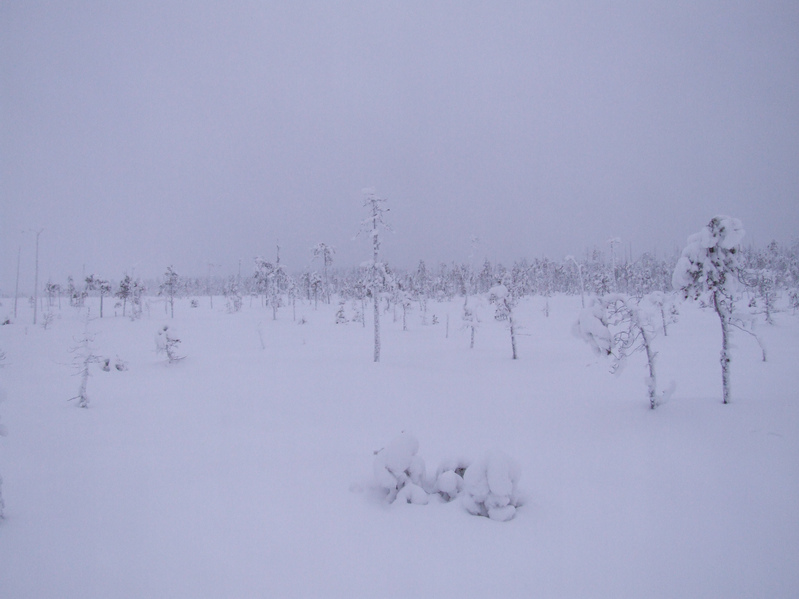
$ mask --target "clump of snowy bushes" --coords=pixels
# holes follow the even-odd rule
[[[443,502],[450,502],[458,498],[469,513],[499,521],[512,520],[521,502],[517,487],[521,472],[517,463],[499,451],[490,452],[481,459],[471,463],[462,459],[445,460],[431,477],[427,477],[424,460],[418,455],[419,443],[415,436],[403,432],[384,448],[375,452],[374,471],[376,481],[389,503],[397,501],[420,505],[428,504],[432,496]]]

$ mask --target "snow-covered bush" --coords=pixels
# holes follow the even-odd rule
[[[411,503],[424,504],[428,503],[428,495],[423,489],[425,474],[425,463],[418,455],[419,443],[416,437],[410,434],[403,432],[384,448],[378,451],[374,463],[374,473],[378,484],[385,493],[387,501],[391,503],[398,499]]]
[[[91,364],[102,363],[104,358],[94,353],[92,345],[95,337],[89,333],[89,314],[87,311],[84,332],[77,345],[70,349],[70,352],[74,354],[73,363],[76,371],[76,375],[80,376],[81,382],[79,389],[78,394],[68,400],[78,399],[78,407],[85,408],[89,408],[89,400],[87,392],[87,387]]]
[[[444,501],[448,502],[454,500],[462,492],[464,485],[463,476],[469,464],[466,460],[458,459],[452,460],[445,460],[437,470],[434,487],[434,491],[440,495]]]
[[[178,338],[173,336],[169,331],[169,325],[165,325],[157,332],[156,339],[156,347],[157,353],[166,353],[168,360],[170,364],[183,359],[185,356],[179,356],[177,352],[177,347],[182,341]]]
[[[431,478],[426,478],[425,462],[418,454],[419,442],[413,435],[403,432],[384,448],[375,452],[374,473],[378,486],[389,503],[399,502],[423,505],[429,503],[431,497],[439,496],[441,501],[450,502],[461,496],[462,504],[469,513],[490,518],[499,521],[506,521],[513,518],[520,503],[517,485],[520,475],[520,469],[514,461],[500,452],[490,452],[481,460],[472,464],[464,459],[445,459]]]
[[[516,509],[520,504],[517,487],[521,472],[517,463],[503,453],[496,451],[491,451],[483,458],[472,464],[467,468],[463,476],[464,490],[461,495],[463,507],[473,515],[484,516],[496,521],[506,521],[512,519],[516,513]]]

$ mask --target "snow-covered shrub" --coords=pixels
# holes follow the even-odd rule
[[[398,499],[409,503],[424,504],[428,503],[428,495],[423,489],[425,474],[425,462],[418,456],[419,442],[415,436],[403,432],[384,448],[375,453],[374,472],[378,484],[385,493],[387,501],[391,503]]]
[[[183,359],[185,356],[179,356],[177,352],[177,347],[182,341],[178,338],[174,337],[170,334],[168,325],[164,325],[158,332],[156,336],[156,347],[157,353],[166,353],[168,360],[170,364]]]
[[[80,376],[81,382],[79,389],[78,394],[68,400],[78,399],[78,407],[85,408],[89,408],[89,400],[87,392],[87,387],[91,364],[102,363],[103,359],[102,357],[94,353],[92,346],[95,337],[89,333],[89,325],[90,319],[87,311],[85,322],[85,326],[83,335],[76,346],[70,349],[70,352],[74,354],[73,363],[76,370],[75,374]]]
[[[342,299],[339,303],[337,311],[335,317],[335,324],[347,324],[348,320],[345,313],[345,303]]]
[[[459,496],[464,487],[463,475],[468,467],[468,462],[464,460],[445,460],[439,467],[437,471],[433,490],[441,496],[443,500],[448,502],[453,500]]]
[[[605,319],[604,308],[601,302],[594,300],[589,306],[581,311],[577,321],[574,326],[573,333],[578,337],[584,340],[591,347],[593,351],[599,355],[606,356],[612,354],[612,336]]]
[[[470,465],[466,470],[463,477],[464,483],[464,490],[461,496],[463,507],[473,515],[484,516],[496,521],[506,521],[512,519],[516,513],[516,509],[521,503],[518,495],[517,486],[521,473],[518,464],[506,455],[498,451],[488,452],[485,457]]]
[[[384,448],[375,452],[374,473],[377,483],[389,504],[396,501],[423,505],[429,503],[430,497],[438,495],[444,502],[450,502],[461,496],[462,504],[469,513],[486,517],[499,521],[506,521],[513,518],[521,501],[517,489],[517,484],[520,477],[520,469],[516,462],[501,452],[490,452],[481,460],[472,464],[463,459],[445,459],[437,470],[435,476],[428,479],[425,474],[425,461],[418,455],[419,443],[415,436],[403,432]]]

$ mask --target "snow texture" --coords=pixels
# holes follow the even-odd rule
[[[474,515],[485,516],[497,521],[506,521],[513,518],[520,503],[517,491],[517,486],[521,473],[519,466],[515,461],[499,451],[488,452],[485,457],[469,466],[464,475],[464,492],[462,496],[462,502],[467,511]]]
[[[84,329],[75,309],[66,306],[48,329],[20,324],[32,321],[32,309],[22,301],[18,321],[0,328],[6,358],[0,375],[7,397],[0,410],[10,436],[0,438],[0,470],[6,518],[0,522],[0,597],[112,598],[341,597],[353,598],[471,597],[796,597],[799,586],[799,474],[796,467],[799,450],[799,317],[781,297],[771,325],[759,331],[770,351],[764,364],[757,344],[744,337],[733,348],[736,402],[722,407],[718,385],[718,320],[694,303],[681,305],[680,317],[658,341],[658,366],[677,379],[678,391],[654,412],[644,406],[640,376],[611,377],[604,359],[596,359],[568,332],[581,308],[580,296],[554,296],[546,319],[541,297],[521,298],[515,310],[528,335],[519,337],[520,360],[509,359],[505,324],[485,317],[475,349],[469,349],[469,329],[421,327],[406,331],[386,317],[383,361],[373,364],[369,327],[335,325],[336,304],[297,303],[298,327],[287,310],[274,321],[257,300],[228,315],[221,300],[189,310],[189,298],[176,298],[174,325],[191,357],[172,369],[154,351],[152,338],[164,314],[163,302],[151,297],[137,320],[107,316],[94,322],[98,355],[125,357],[127,371],[93,372],[91,410],[76,410],[66,399],[77,386],[68,351]],[[462,504],[466,483],[454,502],[443,497],[475,458],[492,446],[506,450],[524,472],[516,492],[525,499],[520,509],[492,504],[494,518],[516,516],[506,524],[468,515]],[[412,431],[421,443],[417,452],[397,451],[397,460],[423,456],[429,470],[420,488],[428,494],[428,505],[386,504],[387,490],[377,491],[373,463],[400,430]],[[430,303],[431,314],[459,316],[464,299]],[[646,359],[641,351],[629,357],[628,371],[644,373]],[[389,486],[398,478],[382,466]],[[255,330],[261,322],[263,347]]]

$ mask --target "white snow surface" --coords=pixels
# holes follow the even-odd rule
[[[384,312],[381,363],[372,362],[372,330],[357,323],[335,325],[336,304],[297,304],[297,325],[285,307],[275,320],[256,302],[228,315],[221,297],[192,309],[187,298],[176,301],[174,321],[155,299],[138,322],[112,314],[90,323],[96,353],[126,362],[127,371],[93,369],[88,384],[91,406],[81,410],[70,401],[79,386],[68,352],[84,329],[81,315],[65,305],[47,330],[32,324],[27,302],[20,302],[20,319],[0,329],[0,347],[7,356],[0,370],[0,415],[9,435],[0,438],[0,471],[6,518],[0,521],[0,598],[436,597],[797,597],[799,588],[799,316],[783,311],[757,330],[770,350],[768,363],[750,336],[735,332],[731,368],[733,403],[722,406],[718,318],[692,303],[681,304],[679,320],[655,340],[660,377],[677,382],[677,393],[655,410],[649,410],[644,386],[645,356],[633,354],[622,377],[607,376],[607,364],[569,331],[580,312],[580,297],[553,297],[547,319],[542,298],[522,299],[515,311],[521,330],[518,361],[509,359],[504,324],[486,317],[471,351],[468,331],[422,324],[418,313],[409,318],[407,331]],[[523,475],[515,486],[523,501],[505,523],[470,515],[461,503],[424,490],[458,485],[453,468],[479,462],[494,448],[514,459]],[[374,479],[375,452],[406,430],[412,430],[433,480],[428,487],[412,482],[400,501],[388,504]],[[154,351],[153,334],[166,323],[180,332],[183,361],[170,365]],[[509,467],[504,476],[486,476],[496,520],[508,516]],[[441,323],[462,313],[462,298],[428,305]],[[391,458],[406,464],[409,446]],[[11,302],[3,298],[0,317],[8,315]]]

